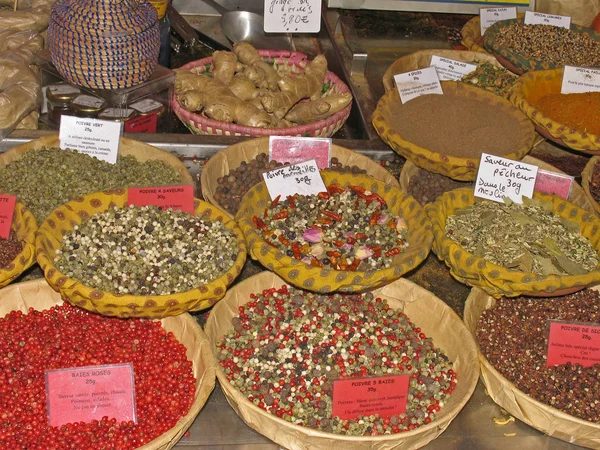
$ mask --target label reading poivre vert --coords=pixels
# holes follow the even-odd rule
[[[9,239],[14,212],[15,205],[16,201],[16,197],[12,195],[0,195],[0,237],[5,239]]]
[[[437,72],[436,67],[429,67],[405,73],[394,75],[394,80],[400,96],[401,101],[403,104],[413,99],[422,95],[433,94],[443,94],[443,92]]]
[[[565,66],[564,68],[561,89],[561,94],[581,93],[590,92],[600,92],[600,69],[596,69],[570,66]]]
[[[477,69],[477,65],[459,61],[448,58],[432,55],[430,65],[435,67],[439,78],[442,81],[446,80],[453,81],[459,81],[466,75],[476,70]]]
[[[318,166],[314,159],[305,162],[284,166],[262,174],[264,179],[270,196],[272,200],[281,195],[281,198],[297,194],[302,195],[314,195],[327,190],[320,174]]]
[[[571,24],[571,17],[567,16],[558,15],[554,15],[530,11],[525,12],[524,24],[533,25],[550,25],[564,28],[569,29]]]
[[[484,35],[485,31],[495,23],[499,21],[513,19],[517,18],[517,7],[502,7],[500,8],[480,8],[480,31],[482,36]]]
[[[264,31],[268,33],[319,33],[321,26],[321,0],[265,0],[264,5]]]
[[[522,203],[522,196],[531,198],[533,194],[538,168],[537,166],[484,153],[482,153],[474,190],[475,197],[485,198],[491,200],[502,203],[505,196],[517,203]]]
[[[122,122],[109,121],[87,118],[62,115],[60,123],[59,140],[61,149],[71,149],[113,164],[117,161],[119,147],[122,128]]]

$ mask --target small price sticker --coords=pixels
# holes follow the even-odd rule
[[[442,57],[436,55],[432,55],[431,61],[430,65],[435,67],[440,80],[459,81],[466,75],[476,70],[477,69],[477,65]]]
[[[286,137],[282,136],[270,136],[269,141],[269,156],[270,160],[275,160],[282,163],[298,163],[313,159],[317,162],[318,167],[322,170],[328,168],[330,163],[331,143],[331,138]]]
[[[505,196],[517,203],[522,203],[522,196],[531,198],[533,194],[538,168],[537,166],[484,153],[482,153],[480,164],[474,189],[474,196],[484,198],[502,203]]]
[[[480,27],[481,35],[483,36],[486,30],[490,27],[495,23],[499,21],[513,19],[517,18],[517,7],[504,7],[500,8],[480,8]]]
[[[595,69],[570,66],[565,66],[564,68],[561,89],[561,94],[592,92],[600,92],[600,69]]]
[[[7,239],[9,238],[14,212],[16,197],[11,195],[0,195],[0,237]]]
[[[125,132],[138,133],[157,133],[158,114],[155,112],[152,113],[136,117],[125,122]]]
[[[571,17],[567,16],[558,15],[554,15],[530,11],[525,12],[524,24],[533,25],[550,25],[570,29],[571,21]]]
[[[134,372],[132,363],[92,366],[62,369],[45,371],[45,381],[48,425],[58,427],[66,423],[83,422],[90,422],[94,420],[100,420],[105,416],[122,421],[132,421],[137,423],[134,382]]]
[[[118,122],[62,115],[60,123],[59,140],[61,149],[71,149],[113,164],[117,161],[119,147],[122,130],[122,123]]]
[[[443,94],[443,92],[438,75],[435,67],[429,67],[423,69],[394,75],[394,80],[400,95],[400,99],[403,104],[413,99],[422,95],[433,94]]]
[[[569,362],[586,367],[592,366],[600,363],[600,325],[581,322],[549,321],[549,330],[547,356],[547,367],[568,363]]]
[[[397,375],[371,378],[336,380],[333,384],[333,394],[332,417],[337,416],[344,421],[361,416],[367,416],[377,414],[385,418],[405,413],[406,407],[410,376],[406,375]]]
[[[264,31],[268,33],[319,33],[321,26],[321,0],[265,0],[264,7]]]
[[[558,196],[566,200],[569,200],[575,177],[555,172],[538,169],[537,176],[534,187],[534,191]]]
[[[289,195],[314,195],[327,190],[319,171],[318,165],[314,159],[297,164],[293,164],[275,169],[262,174],[272,200],[280,195],[284,198]]]
[[[139,188],[128,188],[128,205],[143,206],[152,205],[157,206],[163,209],[174,209],[183,211],[193,215],[194,211],[194,189],[192,185],[181,185],[179,186],[143,187]]]

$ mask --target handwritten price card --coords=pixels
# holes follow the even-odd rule
[[[564,69],[561,90],[561,94],[592,92],[600,92],[600,69],[595,69],[569,66],[565,66]]]
[[[472,72],[477,69],[477,65],[458,61],[448,58],[441,57],[436,55],[432,55],[431,61],[430,65],[435,67],[440,80],[460,81],[462,77]]]
[[[58,427],[66,423],[81,422],[90,422],[94,420],[100,420],[105,416],[122,421],[132,421],[137,423],[135,400],[134,379],[133,367],[132,363],[83,367],[45,371],[45,379],[48,425]]]
[[[534,25],[550,25],[564,28],[569,29],[571,24],[571,17],[567,16],[556,15],[552,15],[538,12],[526,11],[524,21],[525,24]]]
[[[435,66],[426,68],[410,72],[394,75],[394,80],[400,95],[401,102],[404,104],[412,99],[422,95],[433,94],[443,94],[443,92]]]
[[[505,7],[503,8],[480,8],[480,29],[482,37],[488,28],[498,21],[513,19],[517,18],[517,7]]]
[[[107,162],[114,164],[117,160],[121,133],[123,124],[118,122],[76,117],[72,116],[62,116],[60,123],[59,140],[61,149],[72,149]]]
[[[331,142],[330,138],[285,137],[282,136],[270,136],[269,141],[269,159],[284,163],[298,163],[313,159],[317,162],[318,167],[322,170],[328,168],[330,162]]]
[[[592,366],[600,363],[600,326],[579,322],[566,323],[559,321],[550,321],[550,328],[548,340],[547,361],[547,367],[563,364],[569,362],[586,367]]]
[[[360,416],[378,414],[384,418],[405,413],[410,376],[405,375],[372,378],[337,380],[333,383],[333,399],[332,416],[338,416],[343,420],[348,420]]]
[[[183,211],[193,215],[194,211],[194,190],[192,185],[183,185],[179,186],[168,186],[154,187],[132,188],[128,188],[128,205],[143,206],[152,205],[157,206],[163,209],[174,209]]]
[[[572,188],[574,177],[565,174],[539,169],[537,175],[534,188],[534,191],[545,193],[551,195],[555,195],[569,201],[569,199]]]
[[[7,239],[9,238],[11,226],[13,218],[16,197],[11,195],[0,195],[0,237]]]
[[[268,33],[319,33],[321,25],[321,0],[265,0],[264,13],[264,31]]]
[[[479,170],[475,184],[474,193],[475,196],[491,200],[502,203],[505,196],[517,203],[522,203],[522,195],[531,198],[533,194],[538,168],[537,166],[492,155],[484,153],[482,153]]]
[[[310,160],[298,164],[294,164],[263,173],[263,177],[272,200],[280,195],[284,198],[289,195],[293,196],[294,194],[307,195],[314,195],[327,190],[319,171],[319,169],[315,160]]]

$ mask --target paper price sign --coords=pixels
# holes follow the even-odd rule
[[[592,92],[600,92],[600,69],[595,69],[569,66],[565,66],[564,69],[561,88],[561,94]]]
[[[154,187],[132,188],[128,188],[128,205],[143,206],[152,205],[157,206],[163,209],[174,209],[183,211],[193,215],[194,211],[194,190],[192,185],[183,185],[179,186],[168,186]]]
[[[0,195],[0,237],[7,239],[9,238],[13,217],[16,197],[11,195]]]
[[[426,68],[410,72],[394,75],[394,80],[400,95],[400,99],[403,104],[413,99],[422,95],[433,94],[443,94],[443,92],[435,66]]]
[[[280,195],[283,198],[297,194],[302,195],[314,195],[327,190],[319,171],[319,169],[315,160],[311,160],[300,163],[282,167],[274,170],[263,173],[263,177],[272,200]]]
[[[367,416],[377,414],[385,418],[405,413],[407,400],[410,376],[406,375],[391,376],[357,379],[336,380],[333,384],[333,395],[332,416],[338,416],[343,420],[348,420],[362,415]]]
[[[264,31],[268,33],[319,33],[321,25],[321,0],[265,0],[264,7]]]
[[[279,136],[270,136],[269,141],[269,159],[284,163],[298,163],[313,159],[316,161],[320,170],[327,169],[330,163],[331,142],[330,138],[287,137]]]
[[[550,329],[548,339],[547,362],[548,367],[569,362],[586,367],[592,366],[600,363],[600,325],[580,322],[572,322],[550,321]]]
[[[556,15],[552,15],[538,12],[526,11],[525,13],[524,24],[535,25],[550,25],[570,29],[571,21],[571,17],[567,16]]]
[[[517,7],[505,7],[503,8],[480,8],[480,29],[482,37],[488,28],[498,21],[513,19],[517,18]]]
[[[45,379],[48,425],[58,427],[66,423],[83,422],[90,422],[94,420],[100,420],[105,416],[122,421],[132,421],[137,423],[134,382],[133,363],[80,367],[45,371]]]
[[[445,58],[433,54],[430,65],[435,67],[440,80],[459,81],[466,75],[476,70],[477,69],[477,65],[454,60],[453,59]]]
[[[122,128],[122,123],[118,122],[76,117],[72,116],[62,116],[60,123],[59,140],[61,149],[72,149],[107,162],[112,164],[116,163],[117,159]]]
[[[492,155],[484,153],[482,153],[480,164],[474,189],[474,196],[484,198],[502,203],[505,196],[517,203],[522,203],[522,196],[531,198],[533,194],[538,168],[537,166]]]
[[[535,182],[534,191],[551,195],[555,195],[569,201],[569,199],[572,187],[574,181],[574,177],[564,174],[538,169],[537,177]]]

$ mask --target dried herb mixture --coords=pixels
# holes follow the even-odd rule
[[[507,97],[517,78],[518,77],[505,69],[497,67],[490,63],[482,63],[477,66],[476,70],[462,77],[460,81],[471,84],[494,93],[503,97]]]

